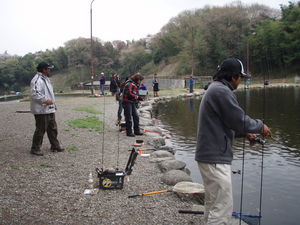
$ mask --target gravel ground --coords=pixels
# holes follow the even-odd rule
[[[68,121],[94,115],[84,112],[74,111],[75,106],[90,107],[103,112],[103,98],[71,97],[58,97],[57,102],[58,110],[56,114],[56,119],[58,124],[59,138],[63,147],[77,146],[78,150],[59,153],[51,153],[48,139],[45,135],[42,149],[45,155],[40,157],[29,154],[34,127],[34,116],[29,113],[14,113],[18,110],[29,110],[29,102],[12,102],[0,103],[1,118],[0,123],[1,130],[0,137],[0,224],[133,224],[201,224],[201,215],[185,215],[177,213],[179,209],[191,209],[193,203],[181,201],[174,193],[167,193],[128,199],[128,195],[171,188],[160,181],[162,175],[155,163],[150,163],[148,158],[138,157],[132,175],[125,178],[123,190],[101,190],[95,195],[83,195],[90,170],[96,178],[95,167],[102,168],[102,142],[103,134],[85,129],[76,129],[68,127]],[[119,133],[114,123],[116,119],[117,104],[112,97],[105,97],[105,116],[104,168],[117,167],[118,135],[120,141],[119,150],[120,148],[119,167],[125,169],[131,147],[136,138],[128,137],[123,133]],[[151,137],[142,136],[145,141]],[[103,115],[97,115],[102,121]]]

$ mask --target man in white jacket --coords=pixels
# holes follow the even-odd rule
[[[31,81],[31,111],[34,115],[36,124],[36,128],[33,137],[31,150],[31,154],[39,156],[43,156],[41,149],[44,135],[46,131],[51,145],[51,150],[54,152],[61,152],[65,150],[60,147],[60,143],[57,139],[57,125],[55,119],[55,114],[56,108],[55,103],[55,99],[52,85],[49,79],[50,71],[53,67],[49,64],[45,62],[40,62],[37,67],[37,73]]]

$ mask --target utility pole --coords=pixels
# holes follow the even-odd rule
[[[246,54],[247,60],[247,74],[250,74],[250,67],[249,62],[250,64],[249,55],[249,37],[247,37],[247,44],[246,49],[247,47],[246,52],[247,56]]]
[[[95,1],[93,0],[92,0],[90,6],[90,39],[91,43],[90,50],[90,67],[91,83],[91,94],[94,95],[94,88],[93,83],[94,77],[94,73],[93,56],[93,46],[92,29],[92,3]]]

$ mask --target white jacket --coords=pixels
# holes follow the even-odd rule
[[[39,72],[32,78],[31,83],[31,112],[34,114],[46,114],[55,113],[56,109],[56,108],[55,104],[51,105],[48,105],[42,104],[48,100],[53,100],[51,101],[55,102],[55,99],[52,85],[48,77]]]

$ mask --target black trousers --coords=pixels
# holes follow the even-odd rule
[[[120,101],[118,101],[119,105],[117,116],[118,116],[118,120],[121,120],[122,118],[122,112],[123,110],[122,101],[118,100]]]
[[[58,132],[57,129],[57,125],[55,119],[55,115],[56,114],[53,113],[49,114],[40,114],[34,115],[36,124],[36,128],[33,137],[31,150],[35,151],[39,151],[41,148],[45,132],[47,132],[47,135],[51,145],[51,149],[59,149],[60,147],[59,141],[57,139]]]
[[[132,134],[132,122],[133,124],[134,133],[140,133],[139,122],[139,118],[136,106],[134,103],[131,103],[123,102],[124,113],[126,124],[126,133],[128,134]]]

